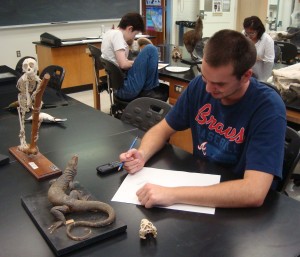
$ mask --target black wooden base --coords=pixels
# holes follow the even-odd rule
[[[79,227],[71,231],[77,236],[83,235],[87,233],[87,229],[91,229],[91,237],[82,241],[75,241],[69,238],[66,233],[66,227],[64,226],[60,227],[51,234],[49,228],[55,221],[55,217],[49,212],[52,206],[47,197],[47,191],[42,192],[37,192],[36,194],[23,197],[21,197],[22,204],[42,235],[55,253],[58,256],[71,252],[96,242],[126,231],[127,226],[117,218],[115,222],[108,226],[101,228],[87,228]],[[104,219],[105,214],[96,212],[85,212],[83,213],[74,213],[66,215],[66,220],[73,219],[76,221],[82,220],[89,221],[94,221],[100,219]]]

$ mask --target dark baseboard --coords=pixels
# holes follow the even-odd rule
[[[82,85],[73,87],[63,88],[62,87],[62,92],[66,94],[75,93],[84,91],[93,89],[93,84],[88,84],[86,85]]]

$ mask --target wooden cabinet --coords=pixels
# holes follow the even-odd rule
[[[181,93],[183,92],[188,85],[188,82],[183,81],[176,79],[174,79],[169,77],[161,76],[160,74],[160,79],[161,79],[169,83],[169,103],[172,105],[174,105],[176,102]]]
[[[193,147],[192,140],[191,129],[186,129],[188,130],[180,131],[177,132],[173,135],[172,135],[169,141],[169,143],[178,147],[190,153],[193,153]]]
[[[46,67],[50,65],[58,65],[64,67],[66,72],[65,77],[62,88],[76,87],[77,86],[94,84],[94,74],[92,58],[89,56],[89,52],[87,44],[72,45],[68,46],[56,47],[52,47],[40,44],[36,44],[36,49],[38,60],[39,71],[41,71]],[[98,48],[100,45],[98,43]]]
[[[36,44],[36,51],[38,59],[38,65],[40,73],[45,67],[51,65],[58,65],[64,67],[65,71],[65,77],[62,86],[63,89],[79,86],[93,85],[94,107],[100,111],[100,97],[97,91],[95,83],[94,70],[93,63],[92,59],[89,54],[90,53],[87,44],[80,44],[67,46],[55,47],[40,44]],[[95,46],[100,47],[100,43],[94,43]]]
[[[298,125],[300,125],[300,112],[298,111],[293,110],[289,109],[287,109],[287,119],[288,121]]]

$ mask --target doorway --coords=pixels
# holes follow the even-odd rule
[[[210,37],[216,32],[223,29],[236,29],[236,0],[200,0],[200,15],[203,21],[203,25],[204,29],[203,32],[205,37]]]

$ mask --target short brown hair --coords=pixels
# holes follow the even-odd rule
[[[242,33],[232,30],[225,29],[217,32],[210,38],[205,46],[204,51],[204,59],[210,66],[214,67],[218,67],[226,65],[231,63],[234,69],[233,74],[240,80],[245,72],[251,68],[255,64],[256,60],[256,50],[255,46],[252,41],[246,38]]]

